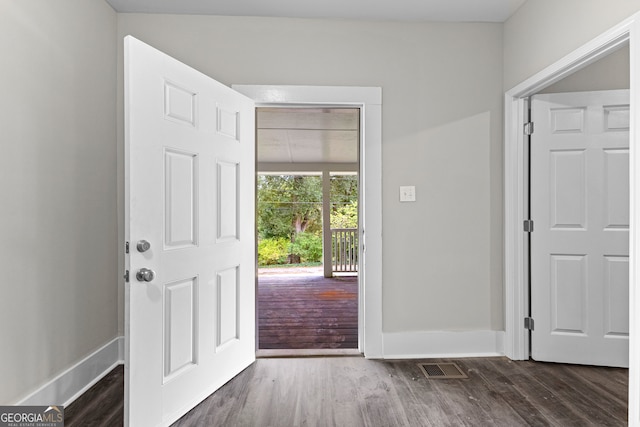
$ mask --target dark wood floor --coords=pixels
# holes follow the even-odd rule
[[[66,427],[102,426],[107,427],[123,426],[124,408],[124,365],[119,365],[65,409],[64,414]]]
[[[175,427],[216,426],[232,427],[291,426],[510,426],[626,426],[628,370],[622,369],[530,362],[512,362],[505,358],[439,359],[457,363],[470,377],[463,380],[430,380],[425,378],[413,360],[393,361],[368,360],[360,357],[335,357],[331,358],[286,358],[260,359],[174,424]],[[66,426],[122,426],[123,368],[119,367],[65,410]]]
[[[355,349],[358,345],[358,285],[356,276],[327,278],[309,275],[258,276],[258,325],[259,349]]]

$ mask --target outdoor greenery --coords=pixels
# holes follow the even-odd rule
[[[287,260],[288,249],[290,244],[290,240],[286,238],[282,238],[272,237],[274,238],[259,239],[258,246],[258,264],[263,265],[284,264]]]
[[[290,249],[291,253],[300,256],[300,262],[318,262],[322,260],[322,237],[308,232],[300,232],[295,235],[295,240],[291,244]]]
[[[258,262],[260,266],[299,263],[322,262],[322,180],[320,176],[281,175],[259,175],[257,190]],[[331,176],[331,228],[357,228],[358,198],[358,180],[356,175]]]
[[[331,218],[331,228],[357,228],[358,224],[358,211],[357,200],[354,200],[342,205],[335,206],[332,211]]]

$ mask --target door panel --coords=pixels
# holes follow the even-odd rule
[[[605,336],[610,337],[627,337],[629,334],[629,256],[607,256],[605,259]]]
[[[629,149],[606,149],[604,152],[605,162],[604,166],[605,172],[604,178],[605,192],[604,202],[605,210],[605,228],[611,231],[618,229],[624,230],[628,229],[630,209],[629,198]]]
[[[585,150],[554,150],[549,153],[551,157],[550,186],[550,199],[552,218],[552,228],[557,229],[573,228],[584,229],[586,216]]]
[[[204,75],[133,38],[125,39],[126,141],[127,240],[133,246],[127,260],[132,275],[126,290],[126,419],[130,425],[169,425],[255,360],[254,195],[255,158],[253,101]],[[154,270],[155,276],[149,280],[135,274],[143,268]],[[136,243],[142,240],[150,242],[150,250],[138,251]]]
[[[165,210],[164,214],[165,222],[165,249],[193,247],[197,245],[196,235],[197,213],[195,208],[198,201],[198,195],[195,190],[198,186],[198,177],[197,171],[198,155],[165,148],[165,168],[164,172],[165,178]]]
[[[616,91],[537,95],[532,98],[532,118],[535,128],[531,141],[531,216],[535,223],[531,238],[531,314],[535,321],[532,333],[532,356],[535,360],[613,366],[628,366],[628,339],[629,169],[629,91]]]
[[[217,165],[218,179],[218,187],[217,191],[219,196],[218,209],[218,229],[217,236],[218,242],[238,240],[237,220],[238,182],[237,184],[238,172],[238,165],[234,163],[219,161]]]
[[[586,257],[579,255],[555,255],[551,254],[551,299],[552,333],[577,334],[583,334],[585,330],[586,298]]]
[[[195,358],[196,352],[195,346],[198,339],[195,335],[197,319],[195,309],[198,305],[197,292],[197,277],[167,284],[164,291],[165,299],[164,317],[165,323],[164,328],[165,332],[164,341],[165,350],[164,354],[165,358],[164,382],[179,374],[182,370],[194,366],[197,362]]]
[[[238,326],[237,322],[238,306],[238,268],[234,267],[217,273],[217,278],[218,296],[217,300],[218,304],[217,311],[219,314],[217,321],[219,327],[217,345],[217,350],[221,350],[224,345],[238,339]]]

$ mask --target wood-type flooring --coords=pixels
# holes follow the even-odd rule
[[[358,345],[358,281],[356,276],[350,276],[327,278],[319,275],[293,275],[258,276],[258,345],[260,350],[287,349],[356,349]]]
[[[359,357],[327,357],[323,358],[283,358],[259,359],[175,423],[174,427],[209,426],[213,427],[366,426],[376,427],[411,426],[623,426],[627,424],[627,398],[628,370],[524,361],[515,362],[504,358],[438,359],[457,363],[468,375],[469,379],[447,380],[431,380],[424,377],[414,360],[391,361],[369,360]],[[123,390],[123,368],[118,367],[66,409],[66,426],[122,426]]]

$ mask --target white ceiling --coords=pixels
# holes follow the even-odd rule
[[[359,131],[359,110],[351,108],[258,108],[256,124],[257,132],[257,157],[259,163],[357,163],[358,159]]]
[[[249,16],[340,19],[421,22],[430,21],[453,22],[503,22],[517,10],[526,0],[318,0],[314,1],[308,0],[107,0],[116,11],[126,13],[154,13],[220,15],[227,16]]]

